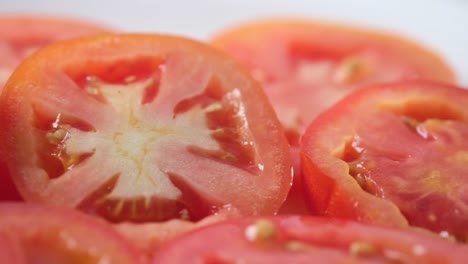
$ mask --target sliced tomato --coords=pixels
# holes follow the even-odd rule
[[[25,58],[38,49],[58,40],[108,31],[104,26],[95,25],[91,23],[63,18],[58,18],[38,16],[22,16],[4,15],[0,17],[0,59],[0,93],[6,81],[17,65]],[[9,176],[8,169],[0,153],[0,201],[5,200],[21,200],[21,197]]]
[[[362,221],[397,226],[410,225],[425,228],[446,235],[454,236],[463,242],[468,240],[468,169],[467,165],[468,149],[468,90],[439,84],[418,82],[404,82],[392,84],[373,86],[359,91],[347,97],[319,116],[309,127],[303,137],[302,156],[304,179],[310,200],[315,212],[324,215],[349,218]]]
[[[413,79],[428,79],[447,82],[455,82],[454,74],[447,64],[436,54],[424,47],[402,37],[386,33],[375,32],[368,29],[303,20],[282,20],[278,19],[255,22],[238,26],[222,32],[212,40],[212,44],[228,52],[243,62],[262,85],[287,132],[293,156],[298,154],[299,139],[308,124],[322,111],[347,94],[361,87],[372,83]],[[301,212],[297,208],[302,196],[302,182],[299,163],[294,163],[296,174],[290,197],[285,205],[284,212]],[[297,156],[292,160],[300,160]]]
[[[195,221],[224,210],[238,212],[243,215],[273,214],[279,209],[289,190],[292,176],[289,149],[281,125],[261,88],[239,64],[226,55],[204,44],[182,38],[158,35],[109,35],[100,36],[61,42],[43,49],[27,59],[18,67],[9,80],[0,99],[1,119],[4,151],[15,182],[24,198],[30,201],[77,208],[117,222],[126,220],[135,222],[162,221],[176,218]]]
[[[467,247],[451,242],[432,234],[408,229],[394,229],[386,227],[368,225],[356,222],[307,216],[276,216],[278,217],[241,219],[221,222],[202,228],[187,234],[163,246],[154,256],[153,263],[163,264],[168,263],[429,263],[463,263],[466,257]]]
[[[0,256],[3,263],[19,264],[34,263],[45,263],[49,264],[62,263],[96,263],[127,263],[132,264],[143,263],[144,259],[140,252],[134,248],[131,244],[117,233],[112,227],[101,220],[70,209],[58,208],[15,202],[5,202],[0,204]]]

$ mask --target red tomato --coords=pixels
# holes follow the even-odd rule
[[[281,126],[263,91],[244,69],[229,57],[204,44],[177,37],[154,35],[108,35],[61,42],[43,49],[27,59],[18,67],[9,80],[0,99],[3,148],[14,180],[24,198],[30,201],[77,208],[87,212],[101,215],[112,221],[128,220],[137,222],[158,221],[179,218],[195,221],[224,210],[234,210],[244,215],[273,214],[279,209],[289,190],[292,176],[288,145]]]
[[[83,22],[62,18],[57,18],[33,16],[5,16],[0,16],[0,59],[0,92],[11,73],[18,64],[26,57],[38,49],[58,40],[79,36],[92,34],[107,31],[104,27]],[[9,176],[8,170],[3,160],[2,155],[0,155],[0,201],[5,200],[22,200]]]
[[[310,200],[315,212],[323,215],[349,218],[362,221],[397,226],[411,225],[428,229],[446,235],[452,235],[463,241],[468,241],[468,166],[468,91],[456,87],[420,82],[404,82],[395,84],[379,85],[361,90],[347,97],[319,116],[309,127],[303,137],[302,156],[304,179]]]
[[[301,216],[278,216],[274,218],[259,218],[220,222],[197,230],[187,234],[163,246],[154,256],[153,263],[163,264],[170,263],[316,263],[464,263],[468,247],[459,245],[425,232],[418,232],[408,229],[394,229],[335,219],[318,218]]]
[[[254,77],[261,82],[279,117],[286,130],[292,149],[293,161],[298,160],[299,139],[308,124],[322,111],[347,94],[366,84],[406,79],[422,78],[450,82],[454,82],[454,75],[452,71],[441,58],[425,48],[401,37],[358,28],[303,20],[269,20],[243,25],[221,33],[211,41],[214,45],[225,50],[243,62],[251,71]],[[294,167],[296,172],[291,194],[285,205],[284,212],[306,212],[304,205],[298,205],[302,198],[302,182],[299,163],[295,162]]]
[[[142,256],[134,247],[107,224],[97,219],[69,209],[58,208],[20,203],[5,202],[0,204],[0,258],[3,263],[15,264],[38,263],[50,264],[67,263],[94,264],[109,263],[128,263],[134,264],[143,262]]]

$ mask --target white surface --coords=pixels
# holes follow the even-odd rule
[[[456,71],[461,84],[468,87],[468,0],[304,0],[235,0],[231,1],[215,0],[83,0],[71,1],[63,0],[0,0],[0,12],[5,13],[12,12],[50,14],[80,17],[105,23],[126,31],[151,32],[161,32],[185,35],[203,40],[227,27],[242,21],[275,16],[294,16],[316,18],[371,27],[397,33],[413,39],[439,52]]]

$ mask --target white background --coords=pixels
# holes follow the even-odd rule
[[[420,42],[440,53],[456,71],[461,84],[468,87],[468,0],[322,0],[235,0],[231,1],[215,0],[116,0],[112,1],[104,0],[0,0],[0,13],[36,13],[78,17],[104,23],[125,31],[156,32],[180,34],[204,40],[228,26],[234,25],[239,22],[267,17],[309,17],[366,26],[397,33]]]

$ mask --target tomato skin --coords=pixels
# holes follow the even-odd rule
[[[124,239],[109,225],[101,220],[86,215],[74,210],[29,204],[17,202],[5,202],[0,204],[0,245],[4,243],[8,246],[0,248],[0,256],[5,256],[13,261],[8,263],[100,263],[104,260],[113,263],[143,263],[144,257],[129,242]]]
[[[297,155],[292,161],[299,161],[300,138],[307,126],[317,115],[343,97],[360,87],[375,83],[401,80],[426,79],[451,83],[455,83],[455,76],[451,68],[439,55],[423,46],[405,38],[389,33],[383,33],[364,28],[309,20],[279,18],[256,21],[239,25],[223,31],[213,37],[211,41],[213,45],[226,51],[245,64],[262,84],[274,107],[286,131],[291,148],[292,155]],[[295,162],[294,166],[296,171],[292,190],[281,211],[286,213],[290,212],[309,213],[308,206],[296,198],[303,197],[301,182],[300,162]]]
[[[278,217],[248,218],[220,222],[196,230],[166,244],[155,253],[152,263],[303,263],[388,263],[393,261],[407,263],[463,263],[468,248],[443,239],[429,233],[407,229],[395,229],[330,218],[321,218],[309,216],[291,216],[283,215]]]
[[[465,107],[468,103],[468,91],[457,87],[436,83],[414,81],[370,86],[348,96],[320,115],[309,127],[303,137],[301,158],[305,184],[310,203],[317,214],[344,218],[390,226],[404,227],[409,225],[425,228],[445,236],[450,235],[462,241],[466,240],[468,221],[464,207],[468,202],[463,194],[466,179],[462,156],[466,143],[462,139],[467,132],[468,114]]]
[[[245,69],[226,55],[202,43],[174,36],[133,34],[107,34],[99,36],[63,41],[44,48],[24,61],[11,76],[0,99],[1,120],[4,125],[2,144],[8,165],[14,173],[12,177],[25,200],[75,208],[102,216],[114,222],[128,221],[137,222],[162,221],[189,216],[189,220],[196,221],[227,208],[245,215],[274,214],[279,208],[287,195],[292,177],[290,156],[283,130],[262,90]],[[147,86],[141,101],[124,102],[136,97],[119,94],[141,91],[119,88],[125,85],[137,86],[142,83]],[[64,143],[55,141],[65,129],[67,134],[59,140],[70,140],[70,147],[82,155],[75,159],[70,155],[63,155]],[[153,182],[144,183],[132,180],[132,173],[141,171],[147,173],[138,178],[146,181],[154,174],[160,187],[152,188]],[[183,126],[167,129],[155,127],[140,129],[142,126],[171,122],[180,116],[184,119],[174,125]],[[95,76],[106,90],[96,95]],[[58,121],[66,123],[63,129],[54,129]],[[126,159],[128,153],[148,156]],[[184,126],[183,120],[204,127]],[[184,141],[174,141],[180,135],[172,131],[181,132]],[[108,199],[114,190],[118,192],[114,200]],[[127,103],[136,109],[127,114]],[[25,132],[24,123],[34,128]],[[134,139],[142,146],[131,144],[127,144]],[[116,131],[122,127],[131,131]],[[141,120],[133,119],[135,112]],[[165,140],[152,142],[153,138]],[[193,136],[203,132],[200,137]]]

